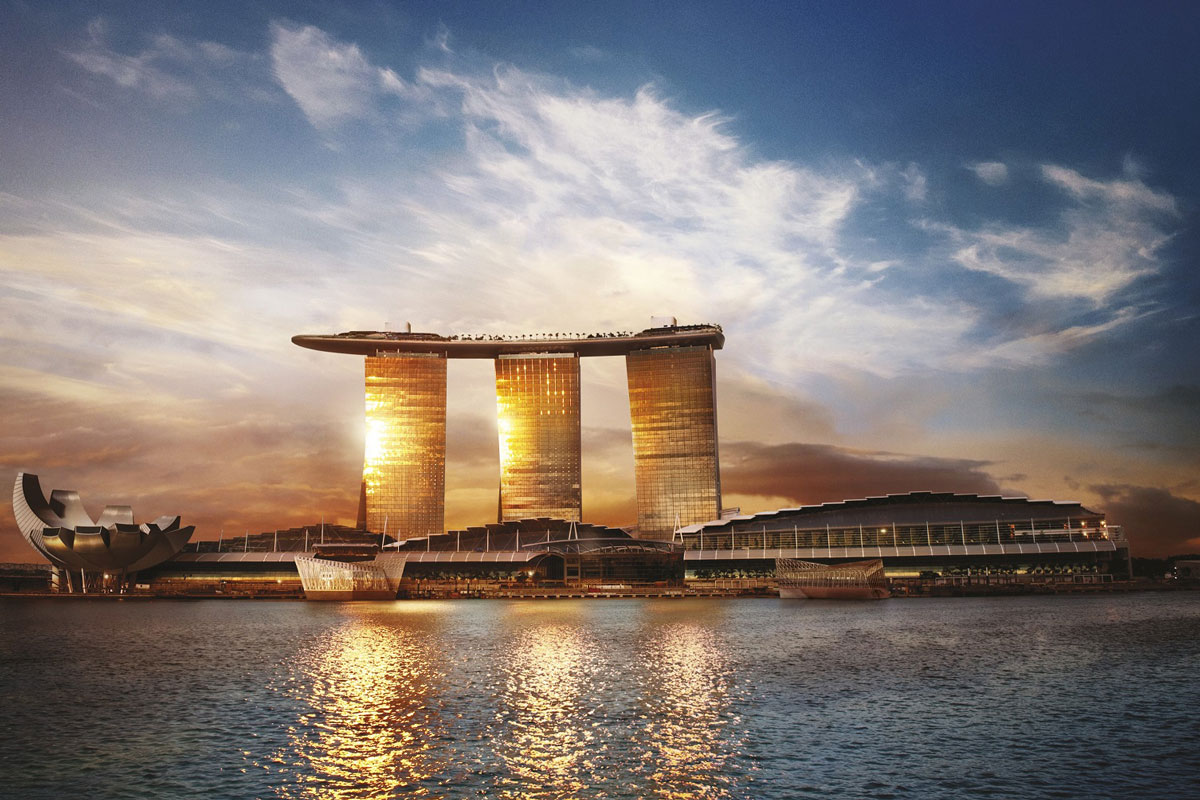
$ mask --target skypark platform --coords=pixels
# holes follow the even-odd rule
[[[352,331],[336,334],[292,336],[292,342],[298,346],[320,351],[367,356],[373,356],[381,352],[423,353],[439,354],[447,358],[495,359],[500,356],[536,353],[571,353],[581,357],[626,355],[630,352],[658,347],[708,346],[715,350],[723,348],[725,337],[719,325],[689,325],[652,328],[638,332],[534,334],[515,336],[504,336],[487,334],[444,336],[439,334],[380,331]]]

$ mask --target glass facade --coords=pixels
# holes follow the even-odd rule
[[[581,519],[580,377],[578,354],[522,354],[495,358],[500,464],[499,522],[546,516],[576,522]]]
[[[638,535],[647,538],[670,539],[677,524],[686,525],[716,520],[720,512],[720,489],[717,440],[715,381],[715,359],[710,347],[664,347],[631,352],[626,356],[638,511]]]
[[[366,439],[363,476],[367,530],[386,533],[405,538],[443,533],[444,517],[446,418],[446,358],[435,354],[398,353],[365,358]]]
[[[1032,546],[1059,543],[1117,540],[1121,528],[1104,523],[1068,518],[1013,521],[995,519],[983,521],[943,520],[881,525],[859,524],[815,527],[790,518],[784,510],[775,520],[742,520],[683,534],[684,548],[697,550],[874,548],[901,548],[988,545],[1025,545]]]

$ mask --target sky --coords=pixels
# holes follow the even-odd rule
[[[1200,150],[1200,5],[1188,3],[1020,2],[559,3],[0,2],[0,473],[37,472],[45,488],[78,489],[94,514],[108,503],[132,504],[139,520],[180,513],[203,540],[318,522],[354,522],[364,433],[362,359],[296,348],[291,335],[402,327],[447,334],[642,330],[656,314],[724,326],[717,382],[723,503],[747,512],[923,489],[1080,501],[1125,527],[1138,557],[1200,551]],[[493,366],[487,360],[450,362],[446,526],[492,521],[498,476]],[[618,526],[636,521],[625,370],[620,358],[583,360],[584,519]],[[33,561],[8,514],[0,517],[0,561]]]

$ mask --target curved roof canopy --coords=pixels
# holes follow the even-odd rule
[[[664,553],[669,554],[682,553],[682,548],[668,541],[627,538],[596,538],[590,539],[582,538],[545,541],[522,546],[521,550],[531,552],[561,554],[633,553]]]
[[[301,347],[329,352],[373,356],[380,352],[440,354],[448,358],[490,358],[527,353],[572,353],[582,356],[603,356],[624,355],[633,351],[669,346],[706,346],[720,350],[724,343],[724,335],[719,325],[703,324],[652,328],[640,332],[539,334],[512,336],[472,335],[443,336],[431,333],[409,333],[378,331],[353,331],[335,334],[292,336],[292,342]]]
[[[738,515],[682,527],[682,533],[709,532],[719,530],[757,530],[764,526],[773,529],[781,525],[789,529],[794,525],[817,527],[828,525],[835,527],[861,525],[933,523],[958,523],[962,522],[1073,518],[1102,520],[1104,515],[1086,508],[1076,501],[1038,500],[1029,498],[944,492],[916,491],[907,493],[877,496],[767,511],[745,515]]]
[[[22,535],[29,544],[57,567],[89,571],[134,572],[162,563],[180,551],[194,532],[194,526],[180,527],[180,516],[163,516],[151,523],[136,524],[130,506],[106,506],[94,522],[85,509],[78,493],[72,490],[53,490],[47,502],[37,475],[18,472],[13,491],[13,511]]]

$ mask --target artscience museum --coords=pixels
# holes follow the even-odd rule
[[[36,474],[18,473],[13,490],[13,511],[23,538],[55,567],[54,580],[62,589],[84,592],[127,582],[130,576],[165,562],[181,551],[194,532],[194,526],[180,527],[180,516],[163,516],[150,523],[136,523],[130,505],[107,505],[95,520],[89,516],[77,491],[53,489],[47,501]]]

